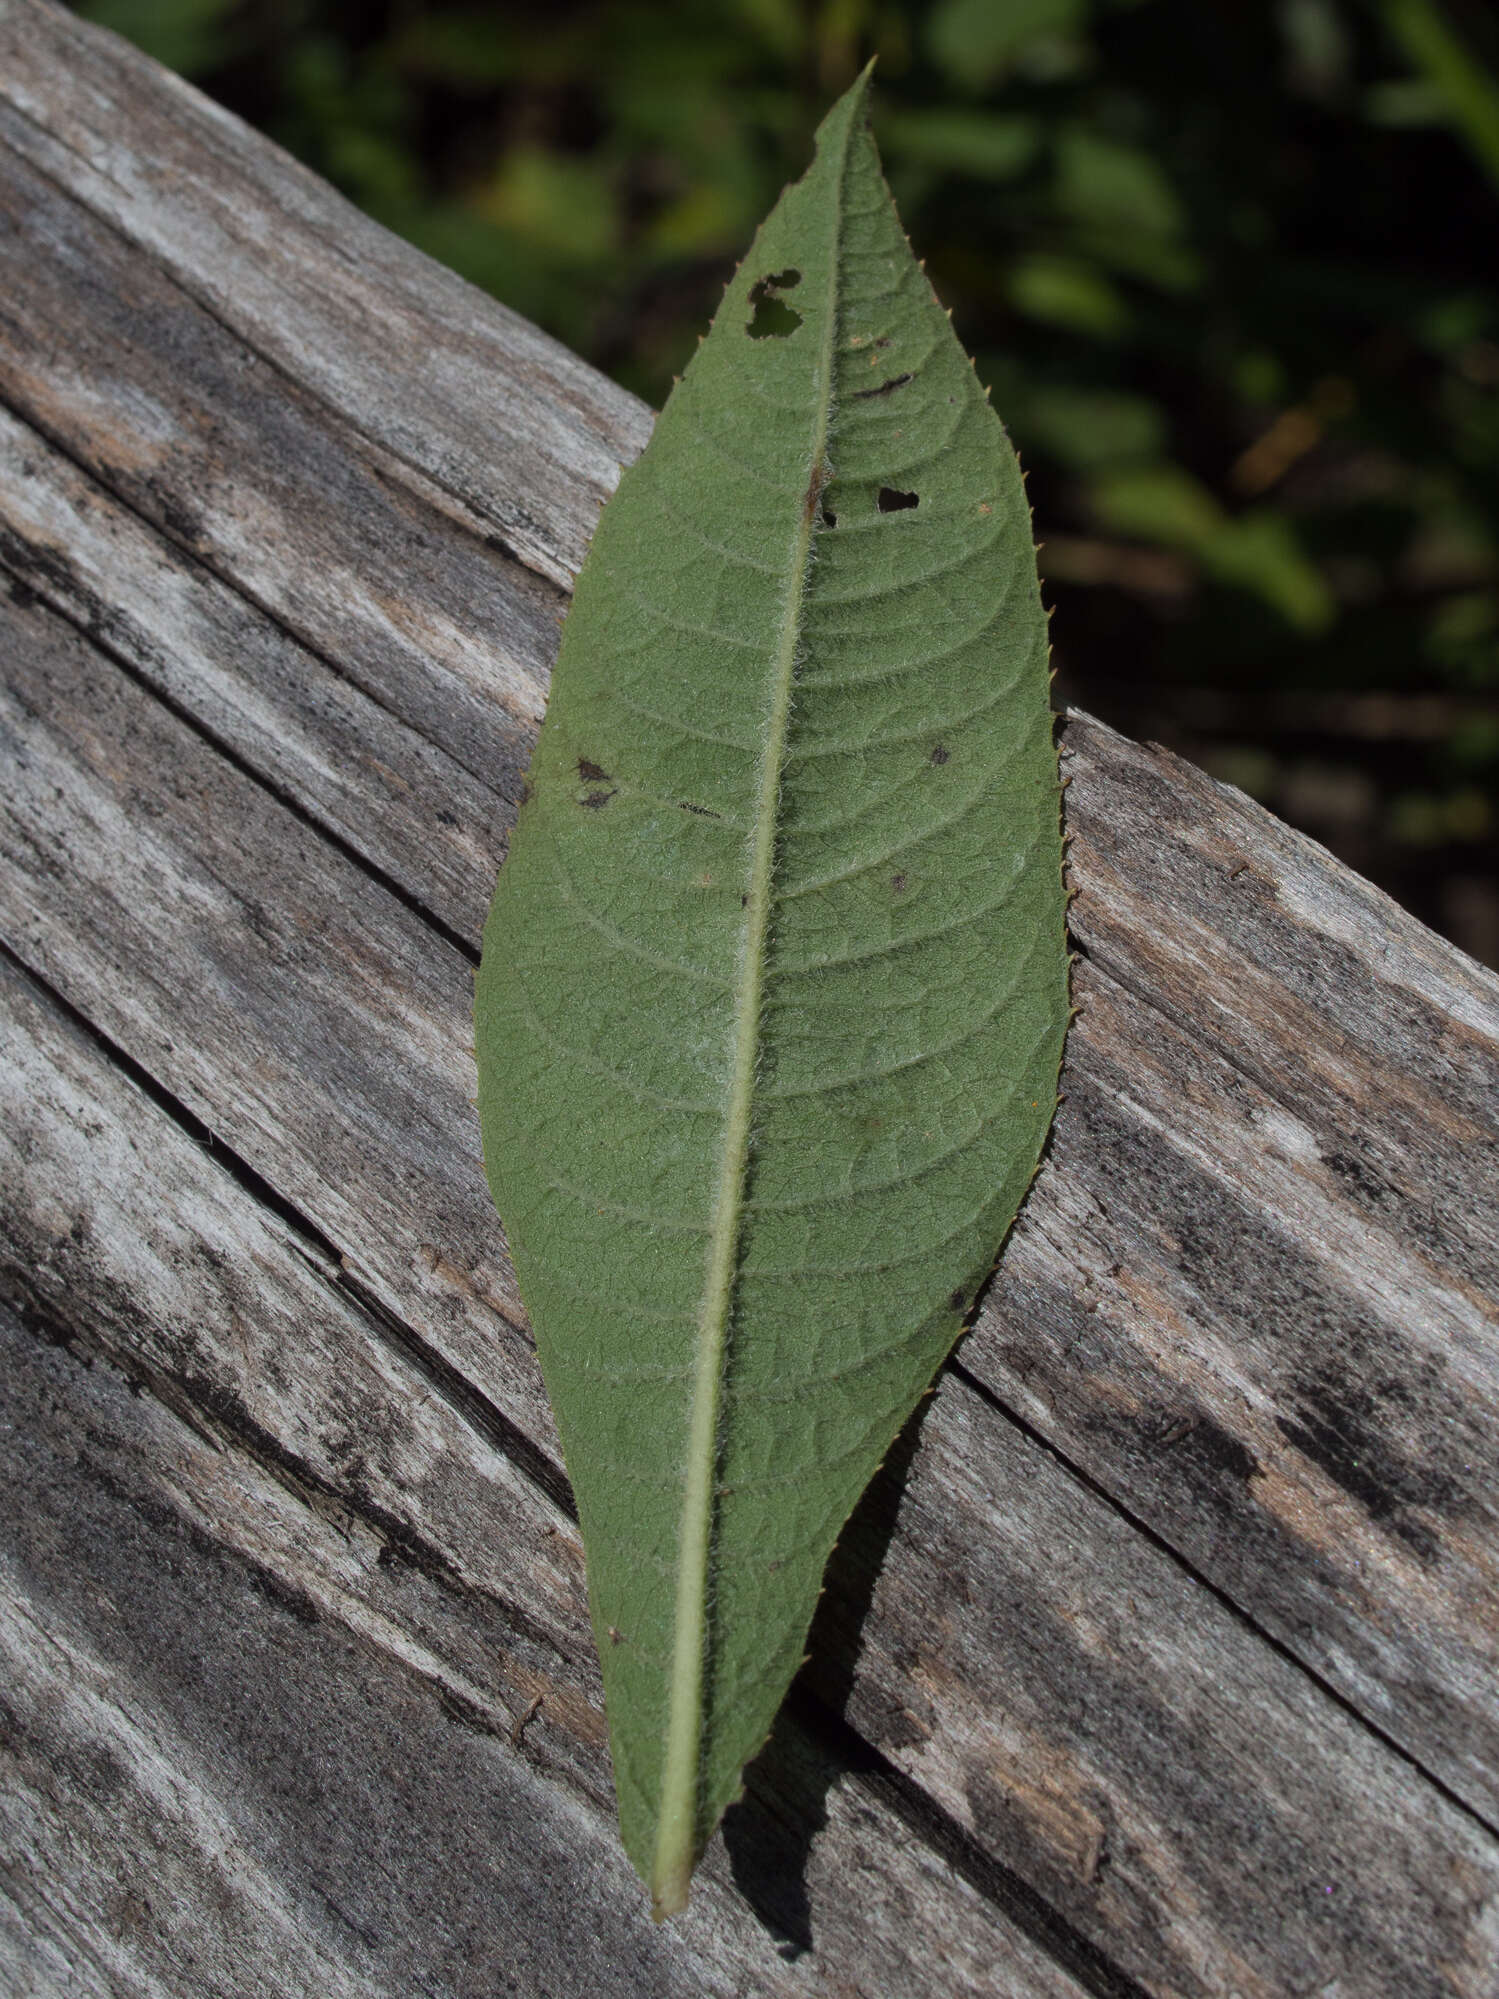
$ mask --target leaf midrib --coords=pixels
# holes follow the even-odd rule
[[[846,127],[836,177],[820,363],[821,387],[808,483],[790,555],[788,588],[776,656],[768,725],[762,753],[735,1017],[730,1094],[719,1165],[704,1286],[698,1316],[667,1712],[666,1746],[656,1852],[650,1885],[657,1920],[685,1907],[695,1859],[701,1771],[707,1604],[723,1378],[745,1194],[771,905],[779,799],[816,515],[821,496],[832,410],[841,234],[847,161],[858,118]]]

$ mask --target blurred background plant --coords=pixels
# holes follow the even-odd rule
[[[80,11],[117,29],[287,146],[361,205],[659,405],[717,303],[722,283],[784,181],[801,171],[821,109],[879,51],[876,130],[907,228],[1027,463],[1063,697],[1182,752],[1312,833],[1478,957],[1499,965],[1499,138],[1499,15],[1474,0],[824,0],[555,0],[544,8],[456,0],[84,0]]]

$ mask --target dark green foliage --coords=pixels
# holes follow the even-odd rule
[[[1319,834],[1469,946],[1499,956],[1499,913],[1484,883],[1499,855],[1494,700],[1499,690],[1499,313],[1491,252],[1499,206],[1499,29],[1477,0],[1297,0],[1230,9],[1184,0],[747,0],[717,9],[672,0],[496,7],[473,0],[355,6],[348,0],[92,0],[89,6],[268,129],[383,219],[491,289],[659,405],[714,306],[734,256],[802,158],[820,106],[879,51],[878,137],[904,218],[1029,467],[1063,690],[1136,732],[1169,739]]]

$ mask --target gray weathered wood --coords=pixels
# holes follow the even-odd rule
[[[361,702],[346,682],[233,608],[242,601],[196,569],[162,568],[121,506],[110,506],[87,479],[44,470],[17,488],[37,498],[28,518],[17,512],[15,531],[27,544],[15,557],[27,575],[51,564],[51,592],[85,623],[109,607],[112,640],[126,651],[133,664],[275,781],[287,786],[329,825],[454,927],[473,939],[488,890],[490,867],[523,755],[513,717],[482,681],[468,691],[488,721],[473,724],[451,688],[434,687],[426,655],[442,656],[447,633],[481,603],[488,609],[469,657],[504,661],[507,685],[521,672],[512,659],[517,627],[510,599],[528,607],[527,579],[511,566],[472,554],[466,569],[460,554],[412,564],[407,529],[392,513],[385,486],[367,477],[351,488],[349,440],[301,409],[288,414],[282,379],[254,366],[211,315],[194,311],[174,281],[132,259],[114,235],[18,166],[8,192],[14,227],[8,239],[18,280],[6,354],[16,393],[26,392],[29,417],[93,464],[132,505],[172,532],[193,521],[193,551],[225,570],[238,589],[271,606],[278,620],[298,620],[313,643],[339,658],[352,656],[367,677],[382,660],[380,620],[358,608],[378,601],[384,566],[414,580],[406,615],[422,639],[422,649],[400,652],[380,667],[379,700],[412,718],[467,765],[487,771],[507,796],[495,801],[465,770],[443,772],[388,716]],[[1492,1781],[1496,1676],[1493,1646],[1463,1609],[1473,1589],[1457,1575],[1448,1580],[1445,1604],[1412,1567],[1412,1513],[1404,1495],[1448,1490],[1451,1474],[1421,1461],[1435,1438],[1452,1437],[1437,1399],[1421,1402],[1401,1419],[1417,1443],[1390,1471],[1381,1519],[1370,1521],[1366,1506],[1346,1533],[1338,1519],[1321,1521],[1320,1540],[1349,1554],[1339,1577],[1302,1560],[1307,1512],[1301,1496],[1308,1474],[1296,1441],[1276,1427],[1265,1452],[1264,1411],[1257,1426],[1246,1420],[1219,1372],[1217,1389],[1192,1429],[1196,1442],[1174,1454],[1186,1486],[1175,1503],[1178,1527],[1191,1558],[1294,1643],[1297,1629],[1313,1631],[1303,1647],[1309,1662],[1354,1686],[1365,1675],[1364,1659],[1386,1647],[1385,1569],[1392,1558],[1405,1570],[1407,1636],[1418,1653],[1445,1645],[1448,1657],[1432,1666],[1417,1656],[1402,1675],[1406,1691],[1398,1715],[1381,1699],[1377,1675],[1366,1698],[1386,1710],[1380,1719],[1491,1815],[1496,1807]],[[1085,1377],[1082,1393],[1093,1397],[1093,1412],[1079,1420],[1113,1424],[1118,1469],[1107,1474],[1139,1504],[1158,1474],[1129,1478],[1131,1460],[1154,1458],[1154,1437],[1183,1422],[1180,1392],[1164,1379],[1140,1403],[1136,1421],[1121,1428],[1114,1420],[1117,1403],[1099,1395]],[[193,636],[197,623],[227,618],[226,649],[252,645],[284,655],[240,676],[225,696],[236,712],[224,714]],[[1342,1230],[1332,1272],[1356,1259],[1369,1220],[1357,1180],[1347,1181],[1355,1158],[1325,1118],[1328,1157],[1341,1162],[1346,1184],[1335,1191],[1332,1218]],[[1330,1385],[1325,1364],[1307,1392],[1324,1407],[1311,1428],[1288,1415],[1303,1440],[1348,1431],[1353,1418],[1341,1367]],[[1107,769],[1089,822],[1090,790],[1085,783],[1074,800],[1073,825],[1080,833],[1131,806],[1131,789],[1150,784],[1144,767],[1110,791]],[[1205,1009],[1200,1003],[1185,1016],[1188,1036],[1209,1070],[1208,1054],[1223,1038],[1216,1013],[1242,977],[1241,953],[1221,974],[1229,982]],[[1307,1003],[1272,979],[1245,1012],[1249,1023],[1281,1013],[1297,1034],[1305,1022]],[[1429,1200],[1404,1197],[1398,1180],[1379,1182],[1387,1232],[1424,1228]],[[1423,1356],[1402,1354],[1411,1299],[1400,1299],[1392,1329],[1391,1378],[1407,1383],[1419,1375]],[[1174,881],[1160,856],[1164,879],[1151,887],[1161,910],[1181,919],[1202,885],[1193,877]],[[1135,804],[1131,865],[1138,870],[1155,835],[1173,823],[1155,800],[1143,816]],[[1298,1104],[1308,1097],[1301,1039],[1271,1058]],[[102,441],[90,384],[109,371],[120,384],[119,410]],[[1242,868],[1234,878],[1234,918],[1212,931],[1222,956],[1224,929],[1253,918],[1257,905]],[[1085,937],[1094,906],[1117,906],[1121,898],[1089,895],[1088,856],[1079,848],[1076,873],[1083,889],[1077,929]],[[532,644],[531,683],[538,690],[518,705],[536,713],[540,698],[536,648],[550,640],[551,627],[534,621],[519,628]],[[1468,1745],[1476,1691],[1478,1724],[1487,1733],[1475,1764],[1471,1746],[1455,1752],[1439,1741],[1455,1722]],[[1267,1504],[1270,1473],[1262,1469],[1257,1501],[1246,1472],[1250,1465],[1281,1467],[1276,1475],[1291,1482],[1292,1498]],[[1222,866],[1195,864],[1210,885],[1239,865],[1227,824],[1218,829]],[[327,570],[347,579],[363,547],[363,572],[357,585],[328,600],[317,592]],[[69,354],[60,358],[44,330],[71,315],[79,329]],[[1269,1180],[1304,1181],[1306,1160],[1268,1159]],[[36,461],[38,447],[22,430],[7,440],[12,465]],[[1492,1433],[1480,1400],[1462,1395],[1468,1432]],[[1293,885],[1308,863],[1293,841],[1280,865],[1281,878]],[[1248,1127],[1248,1156],[1260,1161],[1265,1151],[1242,1104],[1230,1123]],[[1215,1524],[1226,1507],[1243,1513],[1243,1535],[1218,1536]],[[1104,1183],[1117,1172],[1117,1159],[1097,1152],[1090,1137],[1089,1155]],[[155,469],[143,482],[127,469],[165,459],[172,471],[170,488]],[[1115,920],[1113,933],[1137,937],[1150,927],[1149,909],[1130,926]],[[1049,1281],[1053,1299],[1073,1288],[1065,1262]],[[1328,1501],[1326,1464],[1312,1459],[1310,1475],[1324,1480],[1311,1504]],[[1254,1539],[1255,1559],[1231,1573],[1235,1552]],[[1478,1274],[1492,1291],[1493,1252],[1483,1250],[1480,1225],[1479,1253],[1489,1258]],[[1386,1557],[1376,1561],[1361,1544],[1371,1527]],[[1162,1081],[1167,1101],[1176,1099],[1179,1074],[1169,1067]],[[1330,1029],[1342,1036],[1345,1025],[1334,1018],[1312,1038],[1320,1051]],[[171,591],[173,601],[138,603],[142,590]],[[1364,1024],[1364,1060],[1384,1058]],[[423,615],[414,607],[438,589],[444,601]],[[428,803],[436,788],[446,800],[436,826]],[[1314,987],[1310,1001],[1338,994],[1335,981]],[[1213,993],[1213,986],[1187,978],[1187,996]],[[1205,1444],[1219,1432],[1233,1445],[1203,1454]],[[1298,1508],[1303,1528],[1286,1527],[1286,1506]],[[490,587],[483,591],[462,580],[476,569]],[[1217,1068],[1235,1078],[1232,1046]],[[1226,1104],[1219,1102],[1210,1121],[1221,1132]],[[1232,1258],[1223,1266],[1231,1290],[1239,1267]],[[1174,849],[1163,845],[1161,856],[1184,850],[1188,828]],[[1396,918],[1396,928],[1409,939],[1416,928]],[[1378,931],[1378,909],[1361,920]],[[1391,984],[1394,997],[1407,973],[1398,971]],[[1148,1020],[1142,1038],[1147,1048],[1155,1046]],[[1480,1600],[1494,1580],[1477,1578]],[[1377,1039],[1383,1015],[1376,1007],[1372,1029]],[[1068,1449],[1076,1448],[1081,1429],[1072,1427]],[[422,549],[429,557],[437,538],[426,536]],[[1409,1732],[1418,1711],[1423,1726],[1414,1737]],[[77,312],[78,295],[86,295],[89,311]],[[1354,1095],[1355,1125],[1365,1105]],[[247,518],[246,489],[257,496]],[[57,522],[62,521],[66,549],[59,546]],[[1274,1189],[1267,1184],[1263,1197],[1275,1205]],[[1203,781],[1182,774],[1185,789]],[[1315,1150],[1316,1136],[1308,1129],[1304,1142]],[[1348,1493],[1332,1504],[1347,1512]],[[1327,1394],[1336,1404],[1329,1427]],[[1475,1504],[1486,1505],[1481,1481]]]
[[[472,1990],[413,1905],[399,1957],[346,1899],[406,1802],[391,1746],[440,1723],[489,1745],[456,1794],[576,1839],[580,1892],[622,1953],[618,1989],[1266,1993],[1490,1992],[1499,1980],[1495,1231],[1499,984],[1244,799],[1079,717],[1066,730],[1080,1005],[1053,1149],[977,1324],[931,1406],[901,1492],[886,1484],[840,1558],[805,1691],[706,1881],[701,1926],[668,1943],[638,1930],[609,1846],[607,1770],[566,1493],[523,1315],[476,1160],[466,1022],[470,965],[578,551],[645,414],[568,356],[377,230],[194,94],[51,7],[0,4],[0,543],[13,601],[0,609],[0,941],[107,1039],[92,1042],[17,968],[5,980],[0,1286],[26,1320],[12,1376],[22,1422],[72,1481],[27,1457],[22,1480],[100,1522],[94,1553],[38,1526],[6,1622],[45,1743],[20,1773],[0,1959],[16,1989],[190,1990],[189,1949],[229,1982],[263,1954],[286,1990]],[[150,1818],[149,1771],[96,1798],[80,1743],[140,1749],[140,1713],[81,1691],[117,1639],[90,1581],[147,1518],[179,1608],[133,1581],[117,1609],[168,1624],[186,1602],[244,1650],[243,1576],[317,1611],[307,1707],[269,1708],[247,1807],[275,1818],[290,1904],[255,1889],[221,1914],[202,1846],[162,1844],[185,1915],[171,1936],[141,1914],[156,1848],[116,1883],[109,1838]],[[237,1809],[221,1747],[253,1737],[263,1668],[195,1707],[183,1694],[158,1748],[210,1816]],[[317,1712],[346,1747],[339,1919],[306,1917],[328,1816],[275,1813]],[[428,1830],[432,1865],[494,1883],[459,1812]],[[565,1937],[523,1990],[583,1989]],[[35,1604],[51,1592],[68,1611],[62,1652],[38,1651]],[[358,1656],[357,1698],[340,1706],[333,1660]],[[764,1924],[812,1945],[787,1967]],[[485,1951],[474,1900],[456,1928]],[[35,1855],[67,1886],[40,1897]]]
[[[532,326],[388,234],[280,151],[125,45],[91,30],[44,0],[5,0],[0,10],[0,74],[6,111],[3,136],[142,249],[250,347],[350,424],[386,476],[483,535],[497,535],[539,572],[568,587],[616,474],[621,444],[630,456],[642,446],[650,420],[640,404]]]
[[[534,1989],[588,1993],[598,1934],[571,1935],[564,1898],[584,1894],[627,1962],[618,1990],[804,1990],[730,1885],[721,1852],[679,1934],[656,1936],[615,1838],[602,1715],[575,1525],[345,1289],[336,1262],[241,1185],[17,970],[0,964],[0,1181],[26,1198],[10,1215],[10,1255],[28,1258],[31,1335],[5,1324],[10,1495],[0,1507],[13,1596],[0,1620],[14,1647],[5,1678],[25,1707],[4,1726],[20,1767],[6,1860],[46,1874],[46,1898],[168,1894],[184,1906],[175,1942],[144,1920],[116,1943],[110,1969],[153,1990],[244,1990],[261,1928],[280,1944],[253,1989],[326,1993],[419,1990],[441,1973],[442,1926],[420,1907],[441,1869],[455,1873],[449,1912],[476,1991],[494,1989],[492,1958],[529,1954],[548,1971]],[[1079,1989],[856,1779],[831,1796],[819,1867],[832,1869],[826,1947],[869,1992],[902,1989],[920,1976],[923,1931],[902,1920],[913,1905],[950,1940],[952,1990],[1000,1990],[1065,1995]],[[230,1872],[243,1934],[223,1933],[203,1878],[228,1825],[245,1856]],[[172,1954],[195,1944],[223,1955],[221,1982],[173,1987]],[[422,1821],[420,1862],[402,1875],[375,1850],[412,1818]],[[114,1776],[103,1794],[67,1782],[68,1760],[109,1753]],[[137,1861],[120,1888],[100,1861],[128,1824]],[[338,1805],[308,1794],[297,1763],[337,1769]],[[324,1904],[309,1934],[313,1963],[288,1947],[308,1895]],[[177,1658],[183,1611],[224,1624]],[[502,1912],[519,1892],[537,1933],[516,1940]],[[267,1696],[292,1666],[277,1651],[296,1642],[296,1699]],[[192,1679],[213,1679],[213,1701],[193,1712]],[[116,1615],[89,1617],[90,1591],[103,1589]],[[160,1813],[161,1764],[171,1768],[172,1811]],[[224,1732],[234,1736],[235,1769],[221,1768]]]
[[[1066,744],[1081,995],[1054,1155],[963,1359],[972,1370],[1357,1707],[1492,1821],[1499,1810],[1499,1077],[1499,982],[1247,799],[1172,758],[1072,728]]]

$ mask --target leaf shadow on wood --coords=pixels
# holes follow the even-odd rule
[[[812,1948],[811,1903],[807,1872],[814,1841],[827,1823],[827,1796],[841,1779],[863,1769],[877,1770],[882,1760],[844,1720],[864,1633],[932,1397],[927,1393],[917,1404],[843,1530],[825,1575],[823,1591],[808,1639],[809,1656],[782,1706],[768,1741],[746,1772],[745,1794],[725,1815],[722,1831],[736,1886],[778,1943],[782,1957],[791,1962]]]

